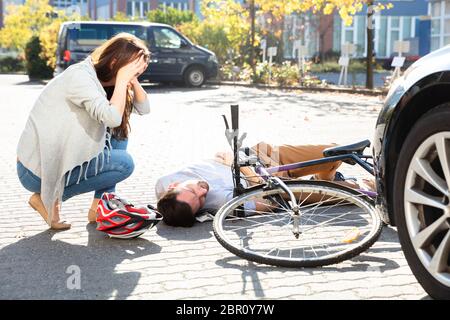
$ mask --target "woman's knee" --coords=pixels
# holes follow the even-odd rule
[[[132,157],[129,153],[124,150],[112,150],[112,161],[114,162],[114,166],[117,170],[121,171],[122,175],[126,177],[130,176],[133,172],[135,167],[134,161]]]

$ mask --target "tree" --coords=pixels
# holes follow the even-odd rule
[[[296,0],[254,0],[259,8],[260,13],[268,17],[267,19],[272,30],[275,30],[274,35],[278,40],[280,53],[282,56],[282,51],[283,17],[291,14],[295,12],[299,13],[302,12],[311,11],[315,14],[321,12],[326,15],[337,12],[343,20],[346,25],[351,25],[355,14],[362,11],[366,4],[368,8],[368,15],[369,23],[374,12],[393,7],[391,4],[383,4],[373,0],[304,0],[300,1]],[[368,41],[367,46],[367,79],[366,84],[368,88],[373,88],[373,28],[367,27],[367,37]]]
[[[166,7],[165,10],[160,9],[148,11],[147,15],[147,19],[151,22],[164,23],[173,26],[177,26],[184,23],[191,22],[198,19],[192,11],[186,11],[180,10],[170,7]]]
[[[6,15],[4,22],[4,26],[0,31],[0,45],[5,48],[17,50],[22,56],[26,45],[33,36],[39,36],[40,32],[43,28],[51,23],[52,17],[48,13],[52,12],[53,8],[49,5],[48,0],[26,0],[25,5],[9,5],[7,8],[8,15]]]
[[[366,75],[366,88],[373,89],[373,55],[374,47],[373,43],[374,39],[373,30],[373,9],[373,0],[368,0],[368,4],[367,21],[367,40]]]
[[[223,63],[230,58],[229,53],[232,53],[233,60],[238,64],[243,64],[248,53],[250,33],[249,14],[247,10],[239,3],[233,0],[203,0],[201,6],[201,11],[204,18],[201,22],[197,18],[191,22],[181,24],[177,27],[180,31],[197,44],[204,46],[216,53],[220,63]]]

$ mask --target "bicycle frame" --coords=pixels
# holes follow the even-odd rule
[[[279,172],[283,172],[332,162],[341,161],[359,165],[365,170],[372,175],[374,175],[373,166],[374,165],[366,160],[374,158],[372,156],[355,153],[349,153],[340,155],[332,156],[306,161],[299,162],[277,166],[273,166],[267,168],[259,162],[259,158],[255,164],[255,172],[266,181],[273,176],[272,174]],[[223,114],[223,118],[225,122],[226,130],[225,134],[233,151],[233,167],[234,169],[233,176],[235,183],[234,197],[245,192],[245,189],[241,183],[240,167],[253,165],[248,163],[241,165],[239,159],[238,153],[243,140],[246,136],[246,132],[239,138],[239,105],[231,105],[232,129],[229,129],[227,118]]]

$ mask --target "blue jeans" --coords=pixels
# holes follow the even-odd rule
[[[65,186],[63,194],[62,201],[65,201],[74,196],[88,192],[95,191],[94,198],[100,198],[104,192],[115,192],[115,188],[117,183],[124,180],[130,176],[134,169],[134,163],[130,154],[126,151],[128,140],[119,140],[112,138],[111,143],[112,148],[110,157],[108,162],[104,161],[103,168],[95,176],[95,169],[96,161],[91,161],[87,170],[87,180],[84,179],[84,174],[87,166],[83,164],[83,173],[79,183],[77,182],[81,168],[77,167],[73,170],[67,183],[68,173],[65,177]],[[28,190],[35,193],[41,193],[41,179],[35,175],[29,170],[23,166],[22,162],[17,162],[17,171],[21,184]],[[104,151],[104,156],[106,156],[106,151]]]

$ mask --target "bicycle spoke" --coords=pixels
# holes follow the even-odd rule
[[[292,207],[293,203],[283,189],[274,189],[254,191],[249,195],[245,195],[230,203],[224,212],[219,212],[214,221],[215,236],[220,235],[221,243],[225,248],[234,247],[233,253],[245,252],[245,257],[257,262],[266,262],[287,266],[302,265],[311,266],[339,261],[339,257],[348,257],[347,253],[365,249],[365,244],[379,234],[380,223],[373,209],[367,203],[364,195],[350,194],[341,187],[328,186],[319,188],[310,183],[302,185],[289,187],[295,196],[300,209],[300,234],[293,234],[293,222],[295,217]],[[251,200],[259,209],[239,210],[245,212],[246,216],[242,217],[233,216],[237,207],[246,207]],[[216,232],[219,225],[219,233]]]

